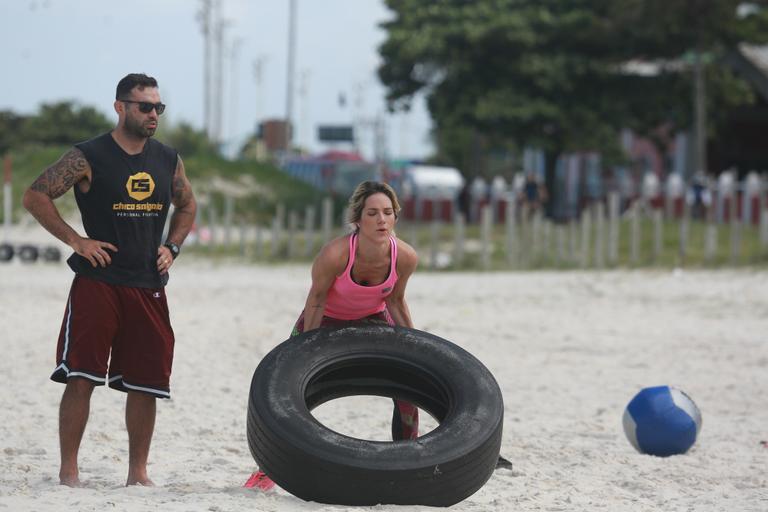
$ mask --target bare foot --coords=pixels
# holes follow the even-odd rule
[[[134,485],[150,487],[154,487],[155,485],[153,481],[146,477],[138,479],[139,478],[129,478],[126,483],[126,487]]]
[[[83,483],[79,479],[78,475],[70,476],[60,475],[60,485],[67,486],[73,488],[80,488],[84,487]]]

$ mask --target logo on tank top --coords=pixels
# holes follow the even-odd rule
[[[112,207],[118,217],[159,217],[159,212],[164,209],[164,203],[142,202],[151,196],[155,189],[155,183],[151,175],[146,172],[142,171],[134,174],[129,177],[126,183],[126,189],[130,198],[138,202],[130,203],[118,202],[113,204]]]
[[[138,201],[142,201],[148,198],[154,192],[155,186],[154,180],[152,179],[151,175],[145,172],[139,172],[129,177],[126,186],[127,190],[130,197]]]

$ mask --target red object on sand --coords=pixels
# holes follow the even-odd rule
[[[242,487],[249,488],[253,488],[255,487],[263,491],[267,491],[273,488],[276,484],[262,471],[258,471],[253,473],[245,483]]]

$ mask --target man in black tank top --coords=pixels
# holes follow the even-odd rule
[[[175,150],[152,139],[166,105],[161,103],[156,79],[142,74],[129,74],[118,83],[114,108],[118,115],[118,123],[113,131],[76,145],[40,175],[24,194],[24,205],[42,226],[74,250],[67,262],[75,273],[57,345],[57,367],[50,379],[67,384],[60,405],[59,430],[61,452],[60,481],[63,485],[80,486],[77,455],[88,417],[91,395],[95,386],[107,384],[126,393],[126,424],[129,436],[129,467],[126,485],[152,485],[146,467],[154,426],[156,397],[168,398],[174,341],[164,288],[168,280],[168,272],[193,224],[197,206],[181,160]],[[82,236],[62,219],[53,201],[67,192],[73,188],[86,236]],[[170,204],[175,206],[166,241],[161,240]]]

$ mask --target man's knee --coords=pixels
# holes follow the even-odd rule
[[[137,391],[133,391],[129,390],[126,394],[128,399],[132,401],[142,402],[149,403],[153,403],[156,401],[156,397],[153,395],[145,392]]]
[[[79,377],[72,377],[68,379],[65,392],[67,393],[76,395],[82,397],[89,398],[94,389],[95,385],[91,380]]]

